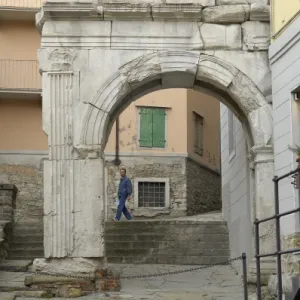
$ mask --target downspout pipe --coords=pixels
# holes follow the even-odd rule
[[[116,120],[116,133],[115,150],[115,158],[114,162],[115,166],[119,166],[121,163],[121,161],[119,157],[119,131],[120,133],[119,129],[120,125],[119,124],[119,117],[117,117]]]

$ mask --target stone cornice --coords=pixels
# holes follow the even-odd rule
[[[258,164],[259,163],[265,163],[274,162],[274,154],[273,147],[270,145],[263,145],[265,146],[256,147],[252,147],[251,150],[251,155],[254,165]]]
[[[247,5],[225,5],[221,6],[217,5],[214,0],[196,0],[188,2],[184,0],[149,0],[145,1],[125,0],[103,0],[99,1],[95,0],[75,0],[71,1],[63,0],[48,0],[44,5],[40,13],[37,14],[37,26],[40,31],[46,20],[101,20],[105,21],[124,20],[130,21],[139,20],[157,21],[164,20],[198,22],[203,20],[205,15],[205,22],[210,23],[228,24],[229,23],[242,23],[249,20],[266,21],[269,19],[269,5],[245,4]]]

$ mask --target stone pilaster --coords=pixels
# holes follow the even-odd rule
[[[265,146],[261,147],[254,147],[251,149],[252,161],[252,166],[255,170],[255,198],[253,210],[253,221],[256,219],[262,219],[274,215],[275,211],[274,186],[272,179],[274,176],[274,156],[272,146]],[[259,228],[260,236],[260,254],[273,252],[276,250],[275,221],[274,220],[260,224]],[[261,280],[262,284],[267,285],[270,276],[276,273],[276,261],[274,257],[261,258]],[[255,258],[249,264],[249,270],[248,282],[255,284],[256,282],[256,263]],[[255,256],[255,229],[253,224],[253,252]]]
[[[49,96],[50,116],[50,123],[48,136],[49,146],[49,161],[46,162],[44,170],[45,190],[44,218],[45,226],[45,257],[63,257],[71,255],[74,243],[74,234],[72,230],[74,225],[74,218],[73,214],[74,206],[74,162],[71,158],[73,129],[72,122],[72,96],[73,72],[61,72],[57,71],[48,73]]]
[[[262,147],[254,147],[252,150],[254,156],[255,176],[255,188],[256,186],[255,197],[256,201],[255,206],[255,218],[262,219],[274,215],[275,209],[274,188],[274,184],[272,180],[274,176],[274,156],[272,146],[266,146]],[[275,243],[275,233],[274,220],[267,222],[260,225],[260,237],[261,247],[260,252],[270,252],[274,251]]]

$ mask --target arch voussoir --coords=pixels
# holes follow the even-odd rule
[[[201,82],[207,83],[219,90],[225,91],[231,101],[239,110],[244,116],[239,118],[243,120],[247,119],[249,124],[254,143],[256,146],[268,145],[272,139],[272,115],[268,103],[259,89],[248,77],[234,66],[223,60],[212,55],[204,54],[194,51],[156,51],[142,56],[128,62],[119,68],[119,70],[108,79],[90,103],[84,121],[82,133],[82,144],[99,146],[104,148],[109,127],[114,119],[114,115],[124,107],[123,101],[127,97],[135,94],[138,89],[142,89],[145,84],[157,80],[158,88],[194,88],[196,83],[201,86]]]
[[[232,82],[234,78],[239,72],[236,68],[232,66],[218,58],[211,55],[201,54],[198,65],[196,79],[199,81],[203,81],[213,85],[222,90],[227,91],[227,89]]]

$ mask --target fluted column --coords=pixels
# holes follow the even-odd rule
[[[51,71],[43,75],[46,82],[45,97],[44,101],[48,108],[48,114],[44,115],[48,122],[49,160],[45,162],[44,169],[44,215],[44,234],[45,258],[78,257],[100,257],[104,255],[102,234],[103,228],[104,191],[103,186],[103,160],[100,153],[89,153],[85,151],[80,152],[73,146],[74,128],[74,118],[78,96],[78,77],[76,73],[69,71]]]
[[[73,72],[49,72],[47,75],[50,112],[48,139],[49,143],[49,161],[46,162],[44,178],[45,182],[45,187],[49,187],[45,191],[45,203],[44,207],[45,219],[45,257],[64,257],[71,254],[74,244],[74,237],[73,233],[74,219],[73,215],[74,205],[74,162],[71,158],[73,129],[72,118],[73,78]]]

